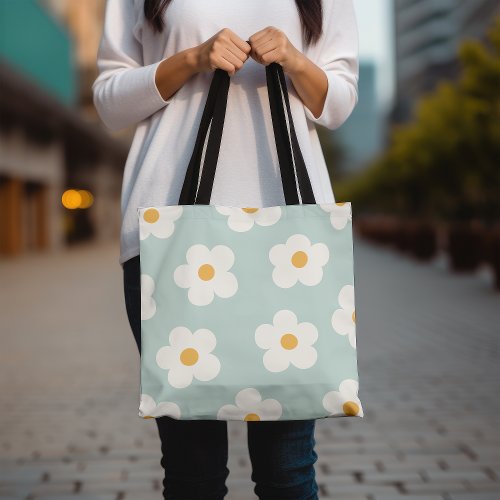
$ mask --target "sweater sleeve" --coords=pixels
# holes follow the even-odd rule
[[[147,65],[143,65],[142,46],[134,34],[137,15],[133,0],[107,0],[106,7],[103,32],[98,51],[97,60],[98,75],[92,86],[94,104],[100,117],[106,126],[113,130],[118,130],[135,124],[145,119],[168,104],[170,100],[163,99],[155,83],[156,70],[161,61]]]
[[[331,129],[335,129],[341,126],[351,114],[358,101],[358,84],[359,72],[358,49],[358,32],[353,0],[329,0],[323,3],[324,8],[323,21],[323,33],[317,43],[306,49],[305,54],[325,72],[328,82],[328,88],[323,110],[319,116],[315,117],[308,107],[304,107],[307,118],[316,123]]]

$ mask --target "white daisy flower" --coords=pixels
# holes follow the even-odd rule
[[[189,288],[188,297],[189,301],[194,305],[203,306],[211,303],[216,295],[222,298],[228,298],[234,295],[238,288],[238,283],[234,274],[228,271],[234,265],[234,253],[228,246],[222,245],[216,245],[211,250],[203,244],[195,244],[188,249],[186,255],[187,263],[177,267],[174,272],[174,281],[180,288]]]
[[[330,221],[333,227],[338,230],[342,229],[347,225],[348,221],[352,220],[352,208],[350,202],[336,202],[332,203],[320,203],[319,206],[325,211],[330,213]]]
[[[272,278],[276,285],[282,288],[289,288],[295,285],[299,281],[305,285],[310,286],[315,286],[321,282],[323,275],[323,266],[329,261],[329,250],[326,244],[322,243],[311,244],[310,240],[303,234],[294,234],[287,239],[286,243],[273,246],[269,253],[269,258],[274,267]]]
[[[174,231],[175,226],[173,222],[181,217],[183,210],[183,206],[165,206],[160,208],[150,207],[142,207],[138,209],[140,218],[139,229],[139,234],[140,240],[143,240],[152,234],[155,237],[164,239],[169,237]]]
[[[340,384],[339,391],[331,391],[325,394],[322,401],[324,407],[331,415],[338,416],[356,416],[363,417],[363,409],[360,401],[358,397],[358,390],[359,386],[358,381],[351,379],[345,379]]]
[[[355,309],[354,286],[350,285],[344,285],[341,289],[338,295],[338,300],[341,308],[335,310],[331,318],[331,324],[336,332],[341,335],[347,335],[350,343],[353,348],[356,348],[356,337],[355,314]]]
[[[269,226],[275,224],[281,218],[281,207],[278,206],[257,208],[251,207],[233,207],[215,206],[216,210],[220,213],[228,216],[227,222],[230,229],[237,232],[244,232],[249,230],[256,224],[262,226]]]
[[[142,273],[141,276],[141,320],[147,320],[151,318],[155,315],[156,311],[156,302],[152,295],[153,295],[155,288],[155,283],[153,278],[150,275]]]
[[[263,400],[259,391],[254,388],[247,388],[238,392],[235,398],[236,405],[227,404],[220,408],[217,415],[217,419],[222,420],[263,421],[274,420],[278,420],[282,414],[282,406],[276,399],[267,399]]]
[[[281,372],[287,369],[291,363],[298,368],[305,369],[312,367],[315,363],[317,359],[317,350],[311,345],[316,342],[318,335],[317,328],[312,323],[306,322],[298,323],[296,314],[289,310],[280,310],[273,316],[273,324],[262,324],[255,330],[255,341],[258,346],[266,351],[263,357],[263,362],[266,369],[272,372]]]
[[[153,418],[159,417],[167,415],[176,419],[180,419],[181,415],[180,408],[176,403],[172,402],[161,402],[157,404],[151,396],[147,394],[141,394],[140,398],[140,402],[139,411],[138,415],[144,419]]]
[[[221,366],[219,359],[213,354],[211,354],[216,345],[216,338],[212,331],[205,328],[198,329],[193,334],[187,327],[181,326],[177,326],[170,332],[169,339],[170,345],[161,347],[156,354],[156,361],[160,368],[168,370],[168,381],[170,385],[176,388],[183,388],[188,386],[192,383],[193,377],[200,381],[207,381],[211,380],[217,376],[220,370]]]

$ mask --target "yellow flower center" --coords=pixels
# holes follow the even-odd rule
[[[355,324],[355,310],[353,310],[352,315],[352,320]]]
[[[341,206],[342,206],[346,203],[344,202],[336,202],[336,205]]]
[[[185,365],[190,366],[194,365],[198,360],[199,356],[197,351],[193,348],[187,348],[182,351],[180,358],[181,362]]]
[[[154,208],[148,208],[144,213],[144,220],[149,223],[154,223],[159,219],[160,215],[158,210]]]
[[[260,421],[260,416],[254,413],[250,413],[246,415],[244,419],[246,421]]]
[[[259,208],[249,207],[245,207],[241,209],[247,213],[255,213],[258,209]]]
[[[305,252],[301,251],[297,251],[292,255],[291,259],[292,265],[298,268],[302,268],[303,267],[307,264],[308,258],[307,254]]]
[[[212,265],[208,264],[204,264],[198,268],[198,275],[200,279],[206,281],[210,280],[214,277],[215,271],[214,267]]]
[[[345,415],[350,416],[354,416],[358,414],[360,409],[358,404],[352,401],[346,401],[343,405],[343,411]]]
[[[281,344],[284,349],[290,350],[295,348],[298,344],[298,340],[296,336],[291,333],[285,333],[281,338]]]

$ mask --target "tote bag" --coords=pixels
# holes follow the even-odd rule
[[[266,65],[266,82],[286,206],[242,207],[209,204],[223,129],[230,78],[226,71],[215,69],[202,116],[192,156],[187,169],[178,205],[139,207],[141,290],[141,355],[139,416],[146,419],[167,416],[175,419],[235,420],[254,421],[316,419],[330,417],[363,417],[363,410],[358,394],[351,202],[316,203],[294,128],[284,73],[280,64]]]

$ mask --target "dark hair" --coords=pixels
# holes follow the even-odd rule
[[[301,21],[303,35],[306,46],[317,42],[322,33],[322,0],[295,0]],[[144,0],[144,11],[145,17],[151,25],[154,31],[158,32],[162,32],[164,28],[164,22],[163,15],[171,0]]]

